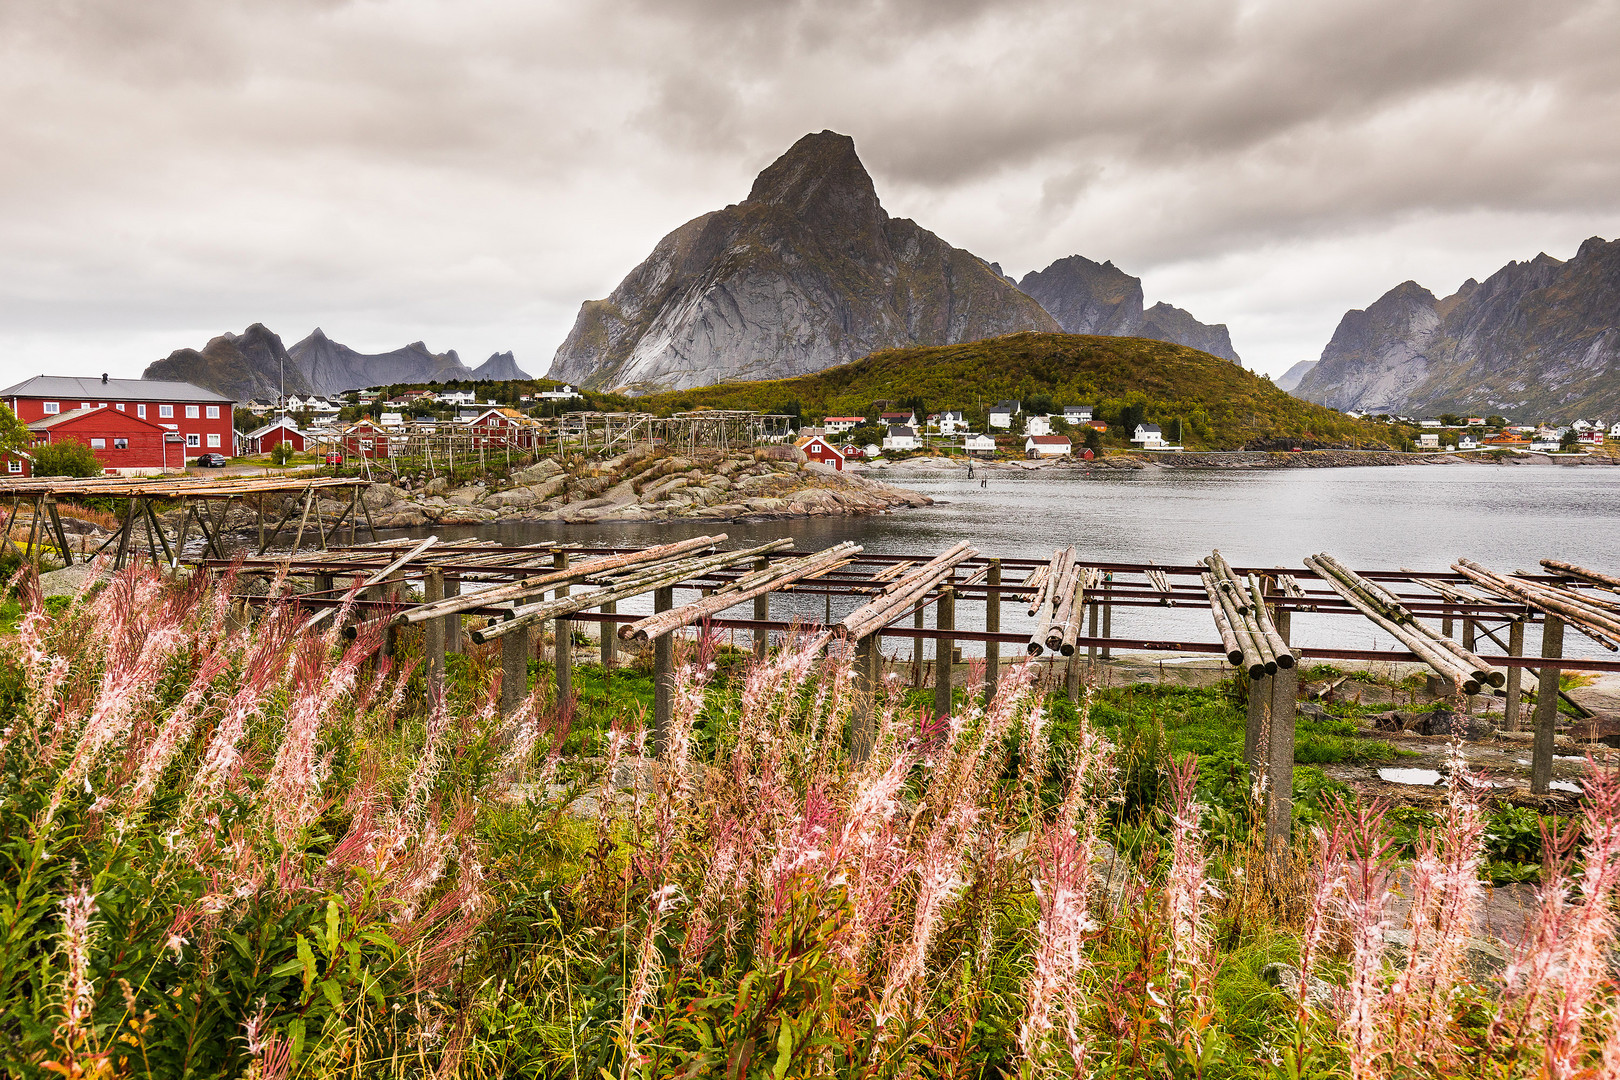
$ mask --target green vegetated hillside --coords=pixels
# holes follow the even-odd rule
[[[926,410],[963,409],[976,430],[982,430],[985,411],[999,399],[1050,397],[1053,405],[1090,404],[1114,427],[1140,416],[1157,423],[1174,439],[1179,419],[1183,442],[1189,449],[1233,449],[1257,439],[1286,438],[1374,448],[1387,444],[1389,428],[1351,419],[1334,410],[1291,397],[1268,381],[1226,360],[1186,347],[1149,339],[1038,333],[1022,333],[956,345],[881,351],[851,363],[791,379],[729,383],[639,398],[640,407],[662,411],[702,408],[750,408],[801,413],[805,418],[866,413],[874,400],[920,401]],[[1128,438],[1128,432],[1111,431],[1112,442]]]

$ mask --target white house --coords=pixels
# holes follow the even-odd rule
[[[403,414],[400,412],[391,412],[385,411],[380,414],[379,422],[382,426],[387,427],[403,426],[404,422]]]
[[[1592,430],[1593,425],[1584,419],[1577,419],[1570,426],[1579,433]]]
[[[889,427],[883,441],[882,450],[907,451],[916,449],[917,444],[915,428],[903,425],[894,425]]]
[[[941,435],[948,436],[967,431],[968,425],[964,415],[960,410],[951,410],[939,414],[937,418],[937,429]]]
[[[1539,435],[1531,442],[1529,449],[1533,451],[1548,452],[1557,452],[1560,448],[1560,444],[1558,440],[1545,438]]]
[[[1137,425],[1131,441],[1140,445],[1141,449],[1157,449],[1165,446],[1162,430],[1158,425],[1143,423]]]
[[[1026,456],[1031,458],[1046,457],[1060,457],[1070,455],[1073,446],[1067,436],[1033,435],[1026,438],[1025,449]]]
[[[1608,433],[1609,437],[1620,439],[1620,422],[1616,422],[1609,430]]]
[[[1460,450],[1472,450],[1478,448],[1478,442],[1472,435],[1464,434],[1459,437],[1457,448]]]
[[[1420,449],[1431,449],[1438,450],[1440,445],[1439,441],[1440,437],[1438,433],[1420,433],[1418,437],[1418,445]]]
[[[822,426],[825,432],[830,435],[843,433],[863,424],[866,420],[861,416],[830,416],[825,418]]]
[[[1444,426],[1439,419],[1433,418],[1426,418],[1420,421],[1419,426],[1423,428],[1440,428]]]
[[[1093,407],[1089,405],[1065,405],[1063,409],[1063,418],[1071,424],[1080,423],[1089,423],[1093,417]]]
[[[997,450],[996,440],[988,434],[973,434],[969,433],[964,440],[964,449],[970,454],[978,456],[993,456]]]
[[[1013,415],[1020,411],[1022,404],[1018,401],[1002,401],[997,403],[989,410],[988,417],[989,426],[1010,430]]]
[[[563,384],[554,390],[542,392],[539,396],[543,400],[566,400],[579,396],[578,392],[571,384]]]
[[[1026,435],[1035,436],[1043,436],[1051,434],[1051,415],[1031,415],[1025,417],[1024,430]]]
[[[861,448],[865,458],[870,459],[880,456],[881,452],[881,447],[873,443],[868,443]]]

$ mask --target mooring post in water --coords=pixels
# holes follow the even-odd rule
[[[654,740],[656,753],[661,756],[667,747],[673,712],[673,633],[665,633],[654,639],[654,672],[655,686],[654,709]],[[664,586],[654,590],[654,613],[666,612],[673,607],[673,586]]]
[[[600,624],[600,661],[604,671],[610,671],[616,662],[617,640],[617,621],[605,621]],[[616,601],[610,601],[601,605],[600,610],[603,614],[616,614]]]
[[[1271,683],[1269,704],[1268,791],[1266,806],[1266,834],[1268,851],[1277,856],[1288,851],[1292,817],[1292,784],[1295,749],[1296,702],[1298,687],[1298,666],[1279,667],[1277,673],[1264,681]],[[1291,610],[1278,606],[1273,608],[1272,620],[1275,631],[1284,643],[1290,643]]]
[[[940,636],[935,641],[935,713],[939,715],[949,715],[952,709],[954,637]],[[953,588],[946,586],[942,591],[936,606],[936,629],[940,631],[954,630],[954,611],[955,593]]]
[[[1505,691],[1503,731],[1515,731],[1519,729],[1521,714],[1521,681],[1523,668],[1512,666],[1507,669]],[[1516,618],[1511,621],[1509,628],[1508,654],[1513,657],[1522,657],[1524,638],[1524,619]]]
[[[769,645],[769,631],[763,627],[753,630],[753,650],[755,658],[762,660],[767,656]],[[756,622],[769,621],[769,591],[754,598],[752,616]],[[769,568],[769,559],[762,556],[754,563],[754,570],[759,573]]]
[[[1550,790],[1555,732],[1558,714],[1559,687],[1561,671],[1555,662],[1562,658],[1563,620],[1556,615],[1548,613],[1544,615],[1541,656],[1545,660],[1554,662],[1542,664],[1539,673],[1536,707],[1531,776],[1531,793],[1539,795],[1548,794]]]
[[[1000,633],[1001,581],[1001,564],[999,558],[989,560],[987,578],[985,628],[988,634]],[[994,696],[999,676],[999,641],[986,641],[985,649],[984,699],[987,706]]]
[[[437,701],[443,696],[446,667],[444,619],[428,619],[424,624],[424,651],[426,655],[426,675],[428,696],[431,703]],[[444,598],[444,576],[441,570],[434,569],[427,572],[424,577],[424,603],[431,604]]]
[[[442,617],[442,622],[446,652],[452,654],[460,654],[463,650],[461,614],[453,613]],[[456,576],[445,576],[443,582],[444,596],[447,598],[461,595],[461,579]]]
[[[512,716],[520,709],[528,694],[528,671],[531,648],[531,628],[526,625],[501,637],[503,675],[501,701],[502,716]]]
[[[855,642],[854,673],[856,681],[856,705],[850,739],[851,760],[857,765],[865,762],[872,751],[876,730],[876,701],[880,686],[882,662],[878,634],[871,633]]]
[[[572,620],[559,618],[554,621],[554,671],[556,687],[556,700],[559,708],[571,695]],[[553,568],[561,572],[569,567],[569,553],[565,550],[558,550],[554,556]],[[553,591],[553,599],[560,599],[569,596],[570,590],[566,584]]]

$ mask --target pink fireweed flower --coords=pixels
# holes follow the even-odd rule
[[[1344,821],[1347,870],[1344,908],[1350,939],[1350,980],[1344,992],[1341,1023],[1348,1037],[1349,1068],[1352,1080],[1372,1080],[1379,1075],[1375,1062],[1387,1047],[1385,998],[1379,981],[1386,933],[1390,926],[1387,915],[1392,867],[1392,849],[1383,831],[1383,804],[1349,807],[1340,802],[1334,813]]]
[[[62,946],[64,965],[62,988],[64,1020],[59,1030],[71,1042],[87,1033],[88,1022],[95,1003],[94,985],[89,972],[90,951],[95,941],[91,918],[96,912],[95,896],[84,885],[65,899],[62,904],[63,927]]]
[[[1077,1070],[1084,1062],[1084,1044],[1079,1035],[1078,1012],[1083,993],[1082,982],[1087,965],[1084,949],[1085,937],[1095,928],[1087,910],[1095,835],[1087,828],[1083,833],[1061,823],[1049,829],[1037,846],[1037,871],[1035,889],[1040,905],[1035,931],[1034,967],[1023,988],[1025,1007],[1018,1031],[1019,1054],[1026,1060],[1038,1062],[1055,1012],[1064,1018],[1067,1046]]]
[[[1200,807],[1196,800],[1197,758],[1189,754],[1182,762],[1171,766],[1172,802],[1170,810],[1172,858],[1166,885],[1165,898],[1170,927],[1169,969],[1183,987],[1193,982],[1194,967],[1208,960],[1208,925],[1202,905],[1206,882],[1206,869],[1199,828]]]

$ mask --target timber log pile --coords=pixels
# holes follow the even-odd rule
[[[1036,569],[1027,583],[1035,588],[1029,602],[1029,613],[1037,621],[1027,645],[1027,655],[1038,656],[1048,650],[1068,657],[1074,653],[1085,604],[1085,590],[1096,587],[1100,574],[1095,568],[1082,567],[1078,564],[1074,546],[1055,550],[1047,564]]]
[[[1464,557],[1451,567],[1482,590],[1530,607],[1561,619],[1610,651],[1620,650],[1620,596],[1609,596],[1595,590],[1620,591],[1620,579],[1558,560],[1542,559],[1540,565],[1574,583],[1579,582],[1594,588],[1579,591],[1567,585],[1555,585],[1497,573]]]
[[[843,633],[851,640],[859,640],[885,627],[905,612],[921,603],[933,589],[954,575],[955,569],[960,563],[978,557],[978,550],[963,542],[893,581],[871,600],[846,616],[840,625]]]
[[[1295,658],[1291,648],[1276,629],[1265,603],[1264,592],[1258,579],[1252,574],[1240,579],[1218,550],[1201,560],[1207,570],[1200,577],[1209,602],[1213,619],[1230,663],[1246,670],[1251,678],[1260,678],[1294,666]]]
[[[1420,622],[1387,590],[1349,569],[1330,555],[1321,553],[1304,559],[1305,565],[1355,609],[1399,641],[1441,676],[1455,683],[1468,695],[1477,694],[1483,685],[1502,687],[1506,681],[1506,674],[1430,626]]]

